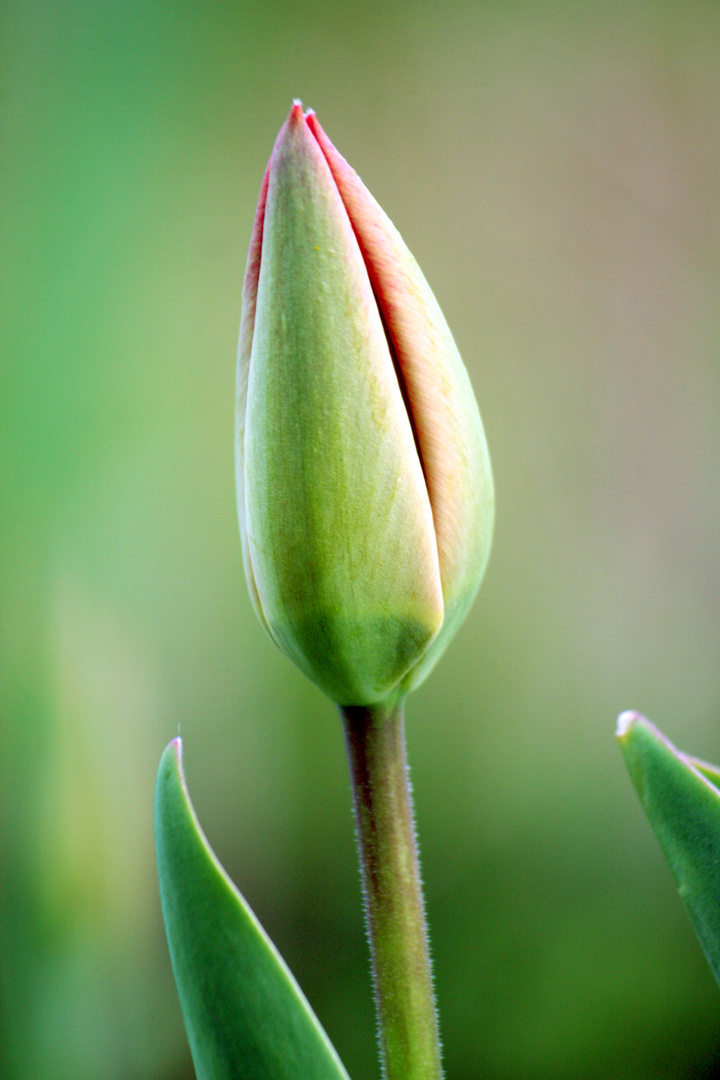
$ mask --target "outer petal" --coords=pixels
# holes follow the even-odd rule
[[[250,596],[257,614],[264,626],[268,629],[258,595],[248,547],[245,517],[245,472],[244,445],[248,382],[257,300],[257,294],[260,269],[264,220],[270,172],[270,162],[263,177],[251,238],[243,286],[241,322],[238,350],[236,383],[235,444],[236,481],[237,503],[244,564]]]
[[[354,233],[323,154],[309,131],[299,106],[293,107],[271,157],[248,385],[245,436],[245,504],[249,557],[263,614],[276,642],[339,704],[365,704],[384,698],[422,656],[442,623],[443,603],[431,510],[413,435],[381,321]]]
[[[414,258],[405,245],[396,228],[328,138],[313,113],[306,120],[326,158],[357,237],[374,292],[397,359],[415,429],[433,514],[443,591],[445,617],[442,631],[419,666],[413,671],[408,686],[417,685],[428,672],[461,622],[477,592],[489,555],[494,509],[494,499],[489,457],[482,424],[468,376],[443,315]]]

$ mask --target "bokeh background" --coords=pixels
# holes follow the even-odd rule
[[[150,820],[155,771],[163,746],[181,729],[190,791],[211,842],[291,965],[355,1080],[377,1076],[373,1014],[342,739],[334,709],[273,646],[254,618],[243,579],[234,501],[232,439],[235,353],[244,260],[262,171],[293,96],[309,105],[403,233],[442,304],[476,386],[495,469],[498,505],[494,551],[478,603],[438,669],[409,703],[407,725],[448,1077],[454,1080],[681,1080],[715,1075],[720,1061],[720,998],[612,739],[616,714],[641,708],[687,751],[720,761],[720,8],[716,2],[493,2],[409,0],[194,0],[5,0],[1,7],[2,239],[0,432],[2,589],[0,760],[0,1075],[5,1080],[188,1080],[193,1075],[162,932]]]

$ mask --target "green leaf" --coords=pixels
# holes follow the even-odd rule
[[[210,849],[193,809],[183,775],[181,739],[177,738],[165,749],[159,766],[155,799],[156,850],[162,906],[173,969],[198,1080],[348,1080],[348,1076],[328,1038],[282,958]]]
[[[714,765],[686,754],[681,755],[686,761],[703,775],[712,785],[720,790],[720,768]]]
[[[720,789],[720,769],[682,754],[653,725],[638,713],[624,713],[619,717],[617,734],[629,773],[674,876],[696,932],[716,979],[720,984]]]

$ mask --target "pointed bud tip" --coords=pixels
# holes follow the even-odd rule
[[[290,112],[290,117],[296,120],[304,119],[305,120],[315,115],[314,110],[311,108],[304,109],[302,99],[296,98],[293,101]]]
[[[298,125],[304,124],[305,120],[302,103],[299,99],[294,99],[288,116],[284,128],[291,127]]]
[[[276,149],[290,133],[297,134],[302,131],[309,137],[311,128],[308,124],[308,120],[314,118],[314,112],[310,109],[305,110],[301,99],[294,99],[288,115],[280,130],[275,145]]]
[[[315,117],[315,111],[311,108],[304,109],[302,100],[294,97],[289,115],[289,119],[296,121],[307,120],[312,117]]]

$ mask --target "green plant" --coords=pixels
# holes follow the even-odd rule
[[[295,103],[275,145],[261,189],[244,282],[237,383],[236,444],[238,510],[247,582],[259,619],[274,641],[340,708],[350,771],[373,977],[382,1070],[387,1080],[441,1080],[441,1055],[404,741],[403,705],[406,695],[427,676],[463,619],[478,590],[488,557],[493,523],[493,490],[486,440],[469,380],[436,300],[395,228],[324,133],[316,118]],[[158,775],[155,810],[157,857],[163,911],[176,983],[199,1080],[348,1080],[344,1067],[283,960],[213,854],[195,816],[183,776],[180,739],[164,751]],[[639,713],[623,713],[617,734],[631,778],[661,844],[715,976],[720,980],[720,770],[680,753]]]
[[[488,557],[493,523],[493,487],[483,428],[465,368],[433,294],[393,225],[328,139],[313,114],[294,104],[276,142],[261,189],[246,271],[238,361],[236,448],[239,517],[247,581],[260,620],[277,645],[340,707],[350,767],[383,1072],[389,1080],[431,1080],[443,1074],[405,750],[403,705],[406,694],[426,677],[462,621],[478,589]],[[199,1080],[345,1076],[342,1066],[288,970],[209,850],[184,787],[178,739],[162,756],[156,795],[156,837],[162,902],[174,971]]]
[[[617,737],[631,778],[677,883],[679,892],[716,979],[720,983],[720,768],[679,752],[660,731],[639,713],[625,712],[618,719]]]

